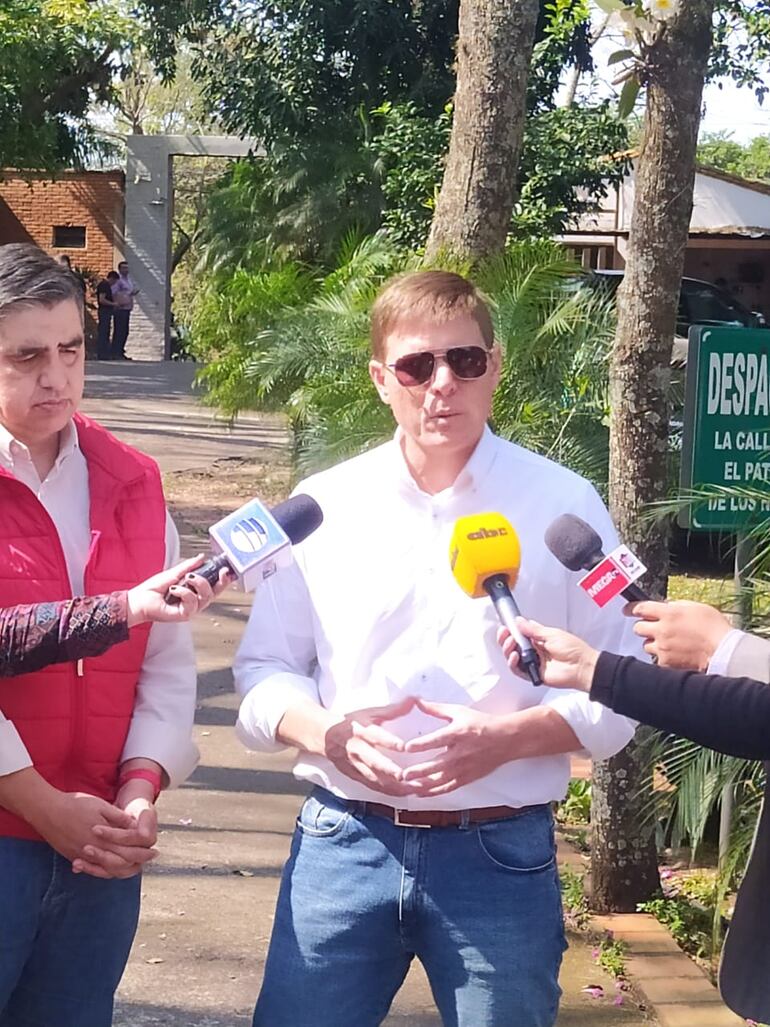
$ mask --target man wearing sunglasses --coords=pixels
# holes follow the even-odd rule
[[[641,652],[620,612],[594,616],[595,608],[543,545],[543,528],[560,513],[573,512],[590,522],[610,544],[615,536],[605,508],[591,485],[562,467],[495,436],[486,425],[503,362],[488,310],[474,285],[458,275],[427,270],[388,282],[373,307],[371,379],[398,424],[393,440],[302,483],[326,514],[321,528],[295,551],[296,565],[258,591],[234,670],[242,701],[237,731],[249,747],[269,751],[292,745],[300,750],[294,774],[314,786],[300,813],[280,892],[263,985],[254,1014],[254,1027],[375,1027],[383,1021],[415,955],[422,962],[444,1023],[458,1027],[552,1027],[559,1007],[558,971],[565,946],[549,803],[564,796],[569,777],[569,752],[583,749],[599,760],[619,750],[634,734],[631,722],[589,702],[584,694],[532,687],[511,673],[496,643],[496,618],[491,602],[469,599],[451,578],[448,543],[457,517],[497,510],[512,522],[522,542],[523,562],[516,597],[528,617],[539,612],[617,652]]]

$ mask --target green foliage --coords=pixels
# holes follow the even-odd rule
[[[246,376],[245,367],[259,347],[261,334],[285,308],[295,308],[309,299],[314,289],[313,279],[300,266],[290,264],[276,269],[252,273],[237,267],[230,272],[211,276],[194,298],[188,344],[194,357],[205,365],[199,377],[207,392],[207,400],[231,417],[241,409],[255,407],[256,391],[253,382]]]
[[[150,41],[159,60],[172,60],[176,39],[186,39],[196,54],[193,70],[209,103],[226,130],[258,138],[267,147],[266,170],[253,173],[250,200],[255,214],[253,241],[271,236],[284,256],[328,264],[349,229],[368,235],[384,226],[398,244],[414,250],[425,243],[441,178],[451,123],[450,99],[454,91],[454,49],[457,30],[457,3],[380,0],[351,4],[328,0],[309,5],[299,0],[254,0],[244,5],[194,0],[173,7],[159,0],[140,0],[157,30]],[[528,89],[529,124],[524,142],[520,179],[522,198],[511,228],[515,236],[536,237],[562,231],[571,217],[595,206],[595,198],[622,175],[625,165],[601,159],[627,147],[626,129],[608,108],[556,107],[555,96],[564,67],[591,68],[587,0],[543,0]]]
[[[266,157],[235,161],[208,196],[208,216],[200,230],[201,264],[205,271],[239,264],[252,268],[268,266],[277,260],[296,260],[324,267],[333,265],[343,239],[352,233],[361,236],[374,233],[381,222],[382,196],[377,154],[369,145],[369,119],[361,113],[356,119],[356,138],[311,139],[306,145],[274,143]]]
[[[596,961],[606,972],[616,979],[626,979],[626,965],[625,961],[628,947],[626,943],[621,940],[615,939],[609,932],[599,943]]]
[[[702,905],[713,905],[717,891],[717,884],[718,878],[716,872],[701,869],[688,872],[677,880],[677,889],[680,894]]]
[[[437,114],[453,93],[453,47],[457,21],[457,0],[423,0],[419,3],[387,0],[318,0],[250,0],[240,3],[189,0],[184,5],[160,0],[140,0],[156,30],[152,46],[170,70],[177,40],[187,38],[198,48],[195,72],[227,130],[254,135],[267,143],[338,135],[358,106],[370,109],[389,99],[393,101],[415,100],[423,110]]]
[[[451,127],[451,106],[435,117],[422,114],[413,102],[398,105],[387,102],[368,115],[359,109],[343,135],[307,139],[304,143],[274,143],[265,158],[239,162],[210,198],[209,223],[202,228],[204,248],[232,255],[252,266],[269,254],[330,266],[344,237],[352,230],[362,237],[384,227],[395,244],[406,249],[420,249],[427,239]],[[531,117],[526,130],[521,161],[521,196],[510,228],[515,236],[534,238],[562,232],[573,217],[597,207],[597,200],[623,174],[626,159],[608,160],[607,155],[625,147],[625,130],[606,104],[595,108],[559,108]]]
[[[131,26],[109,2],[91,3],[87,0],[5,0],[0,11],[0,167],[36,170],[50,170],[64,166],[82,164],[100,145],[87,117],[89,106],[95,99],[107,99],[111,93],[114,54],[124,43]]]
[[[694,858],[702,842],[710,818],[719,805],[723,789],[729,785],[737,791],[736,832],[743,821],[751,825],[755,822],[762,791],[762,769],[760,764],[715,752],[688,740],[653,732],[649,737],[645,759],[648,766],[661,768],[674,790],[656,795],[647,811],[647,815],[663,819],[665,836],[669,836],[675,849],[685,842],[691,847]],[[748,855],[744,845],[743,855]]]
[[[451,107],[447,106],[438,117],[429,117],[420,113],[415,104],[393,105],[387,102],[372,113],[379,123],[379,130],[368,144],[377,160],[382,179],[383,210],[382,225],[397,244],[409,249],[417,249],[424,245],[433,215],[436,195],[442,179],[444,156],[448,147],[451,124]]]
[[[746,144],[741,144],[733,140],[728,132],[718,132],[705,135],[698,145],[697,158],[700,163],[744,178],[770,182],[770,135],[759,135]]]
[[[558,813],[560,820],[573,824],[590,824],[591,794],[591,780],[574,778],[569,781],[567,796],[559,806]]]
[[[520,236],[539,237],[562,233],[575,217],[598,208],[600,199],[621,180],[628,167],[628,156],[611,156],[627,150],[628,140],[626,127],[607,102],[594,107],[569,106],[556,108],[531,115],[527,120],[519,169],[520,191],[513,218],[513,233]]]
[[[565,68],[575,67],[582,71],[593,71],[590,37],[590,5],[587,0],[548,0],[541,2],[528,83],[528,111],[532,114],[537,114],[554,108],[556,94]]]
[[[587,925],[590,918],[590,913],[584,889],[584,876],[567,867],[559,867],[559,875],[565,918],[569,926],[579,929],[584,929]]]
[[[110,101],[103,109],[97,111],[101,121],[111,119],[115,130],[122,134],[216,134],[217,125],[204,100],[200,84],[192,77],[192,55],[188,48],[181,49],[177,56],[173,80],[163,80],[148,56],[146,43],[141,39],[141,30],[129,50],[121,55],[121,63]],[[175,160],[175,180],[178,165]]]
[[[668,928],[673,937],[684,951],[702,958],[710,959],[712,954],[712,915],[709,910],[700,908],[684,897],[675,897],[671,898],[659,897],[639,905],[639,911],[649,913]]]
[[[714,37],[709,64],[709,79],[729,78],[740,85],[751,87],[761,103],[768,90],[768,65],[770,61],[770,0],[716,0],[714,21]]]
[[[601,491],[606,487],[608,458],[608,430],[607,359],[614,332],[613,304],[592,291],[573,288],[577,269],[554,242],[514,242],[500,259],[478,269],[473,277],[493,302],[496,330],[505,354],[500,384],[493,403],[494,429],[503,437],[540,452],[588,477]]]
[[[269,141],[336,132],[339,118],[358,108],[372,109],[387,101],[396,104],[412,101],[424,116],[436,118],[454,93],[455,46],[458,28],[458,0],[318,0],[310,5],[301,0],[251,0],[236,4],[229,0],[137,0],[137,5],[153,28],[150,41],[155,59],[168,76],[172,74],[177,46],[184,40],[198,50],[197,72],[226,127]],[[552,108],[563,68],[575,65],[587,71],[592,67],[589,40],[590,21],[588,0],[541,0],[533,64],[529,82],[529,109]]]
[[[390,436],[393,427],[389,409],[381,404],[368,377],[368,319],[370,306],[381,283],[395,272],[419,266],[418,256],[399,251],[383,232],[361,241],[353,234],[344,243],[334,272],[315,274],[296,265],[276,265],[274,270],[251,272],[222,262],[196,303],[192,323],[193,348],[200,359],[211,361],[202,376],[210,391],[209,399],[231,414],[245,407],[287,409],[295,429],[300,469],[322,468]],[[492,415],[498,433],[567,464],[602,485],[607,479],[607,432],[606,357],[612,334],[612,310],[595,294],[571,288],[576,269],[554,243],[514,243],[503,257],[477,270],[476,281],[491,299],[498,337],[504,349],[504,365]]]

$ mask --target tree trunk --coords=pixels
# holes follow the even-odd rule
[[[670,361],[680,283],[689,229],[695,171],[695,157],[703,83],[711,42],[711,21],[715,0],[680,0],[679,9],[650,53],[647,78],[647,99],[640,155],[636,164],[635,194],[624,280],[618,292],[618,322],[610,369],[610,510],[622,539],[633,548],[648,568],[648,591],[665,596],[668,572],[668,540],[660,525],[642,521],[645,505],[665,497],[667,475],[668,395]],[[630,747],[597,769],[594,781],[593,845],[593,906],[601,911],[631,911],[659,885],[652,829],[641,827],[641,782],[636,748]]]
[[[502,250],[505,245],[516,195],[516,180],[525,120],[527,81],[540,0],[460,0],[456,90],[452,131],[443,181],[426,249],[428,259],[443,251],[474,261]]]

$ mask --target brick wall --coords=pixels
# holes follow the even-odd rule
[[[10,170],[0,172],[0,244],[15,242],[32,242],[55,257],[66,252],[73,267],[102,277],[108,271],[116,267],[124,252],[124,174],[120,171],[61,172],[55,180],[43,174],[23,176]],[[54,226],[85,227],[85,246],[54,246]],[[93,289],[88,289],[86,311],[86,338],[91,352],[95,339],[95,298]]]
[[[102,275],[115,267],[123,252],[124,208],[124,174],[119,171],[62,172],[54,181],[46,175],[18,176],[11,170],[0,173],[0,244],[11,242],[33,242],[52,255],[68,254],[73,265]],[[85,226],[86,245],[82,248],[54,246],[53,226]]]

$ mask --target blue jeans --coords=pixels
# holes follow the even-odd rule
[[[104,880],[72,872],[70,863],[43,842],[3,837],[0,841],[0,1027],[109,1027],[112,1021],[113,996],[123,973],[137,925],[140,900],[140,876],[124,879]]]
[[[423,964],[445,1027],[553,1027],[561,992],[557,980],[565,943],[551,811],[543,806],[504,820],[460,827],[422,829],[398,826],[381,816],[352,811],[351,805],[318,788],[303,804],[282,880],[262,990],[254,1012],[253,1027],[375,1027],[383,1021],[415,955]]]

